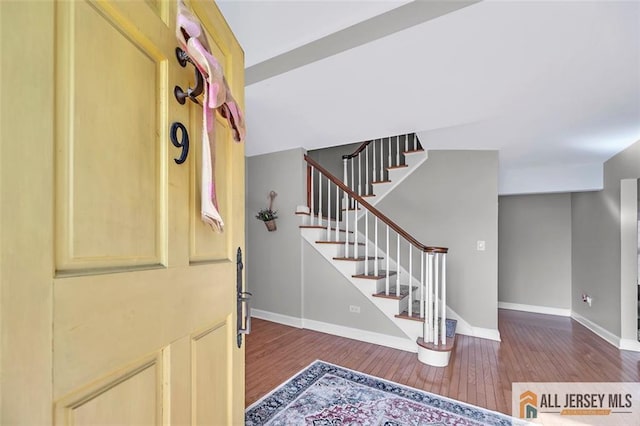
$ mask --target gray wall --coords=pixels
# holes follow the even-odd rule
[[[308,319],[400,337],[406,337],[402,331],[398,328],[370,301],[321,255],[305,241],[303,245],[304,271],[304,317]],[[352,313],[348,310],[350,305],[360,306],[360,313]]]
[[[620,267],[621,263],[620,244],[620,180],[624,178],[640,178],[640,141],[636,143],[607,161],[604,166],[604,187],[603,191],[572,194],[572,291],[573,311],[604,328],[615,335],[620,337],[620,301]],[[593,297],[592,308],[579,300],[583,291]]]
[[[356,143],[321,149],[308,151],[308,155],[316,161],[331,173],[342,180],[343,176],[343,165],[342,156],[345,155],[352,154],[363,142],[358,143]]]
[[[474,327],[497,329],[498,270],[498,155],[497,151],[429,151],[429,158],[378,204],[377,208],[424,244],[450,247],[447,262],[447,304]],[[486,241],[486,251],[476,251],[476,243],[479,239]]]
[[[301,238],[298,226],[300,221],[294,214],[296,206],[306,204],[306,164],[303,159],[304,152],[301,148],[246,158],[247,183],[246,198],[247,217],[246,266],[247,288],[253,293],[252,308],[301,318]],[[274,209],[278,211],[277,231],[268,232],[263,223],[255,218],[256,211],[269,205],[268,193],[272,190],[278,193],[274,203]]]
[[[499,257],[498,280],[498,300],[502,302],[571,309],[571,193],[504,196],[499,197]]]

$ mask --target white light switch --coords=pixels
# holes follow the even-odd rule
[[[485,241],[483,240],[478,240],[477,243],[477,250],[480,251],[485,251]]]

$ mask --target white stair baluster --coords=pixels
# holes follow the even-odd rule
[[[353,156],[350,160],[351,168],[351,185],[350,187],[353,192],[356,192],[355,180],[354,179],[354,160]],[[351,204],[350,203],[349,208],[351,208]],[[351,200],[352,203],[355,200]]]
[[[369,177],[369,145],[367,145],[365,149],[365,184],[364,193],[365,195],[369,195],[369,186],[370,182]]]
[[[331,182],[327,176],[327,226],[327,241],[331,240],[331,207]]]
[[[373,143],[372,160],[373,166],[372,170],[373,178],[373,182],[377,181],[377,176],[376,157],[376,144],[377,140],[373,140],[372,145]]]
[[[318,194],[318,225],[322,227],[322,176],[323,176],[319,171],[318,174],[318,181],[319,185]]]
[[[408,145],[409,135],[405,135],[404,137],[405,141],[405,145],[404,150],[405,152],[409,150]]]
[[[399,136],[395,136],[395,138],[396,144],[395,142],[396,150],[396,165],[397,167],[400,163],[400,147]]]
[[[413,150],[416,151],[417,151],[418,147],[417,146],[417,137],[415,133],[412,134],[413,144]]]
[[[392,165],[392,139],[390,136],[388,139],[388,167],[391,167]]]
[[[349,211],[350,199],[349,195],[346,193],[345,194],[347,198],[347,202],[345,203],[347,207],[344,214],[345,214],[345,240],[344,257],[347,258],[349,257],[349,240],[350,242],[349,233],[349,216],[350,212]]]
[[[310,198],[310,219],[309,224],[311,225],[315,225],[315,221],[316,219],[314,207],[315,202],[314,198],[314,173],[315,169],[312,165],[311,167],[310,182],[310,189],[311,193]]]
[[[362,178],[362,174],[361,157],[360,152],[358,155],[358,195],[361,196],[362,194],[362,184],[361,182]]]
[[[413,292],[412,287],[413,289],[412,282],[413,277],[412,272],[412,245],[413,244],[409,243],[409,269],[408,273],[409,285],[409,298],[408,311],[409,317],[411,317],[413,312]]]
[[[374,232],[374,254],[373,258],[374,262],[374,275],[378,276],[378,270],[379,272],[378,265],[377,257],[378,249],[378,218],[379,217],[375,216],[374,227],[375,225]]]
[[[379,143],[380,151],[380,159],[379,163],[380,167],[379,172],[379,181],[383,181],[385,180],[384,173],[384,139],[380,139],[380,145]]]
[[[369,248],[368,221],[368,211],[369,210],[365,209],[364,219],[365,223],[365,234],[364,238],[365,248],[364,259],[365,257],[364,268],[364,275],[368,275],[368,258]]]
[[[401,266],[400,259],[400,234],[397,234],[397,261],[396,288],[396,297],[400,297],[400,264]]]
[[[424,260],[425,252],[421,251],[420,254],[420,260],[421,264],[420,269],[420,308],[420,318],[425,318],[425,284],[426,286],[425,279]]]
[[[390,268],[389,261],[390,257],[389,246],[389,226],[387,223],[386,232],[386,268],[385,289],[385,293],[388,297],[389,293],[389,286],[390,282],[389,273]]]
[[[445,345],[446,343],[446,252],[441,255],[441,262],[442,266],[441,279],[442,284],[441,297],[442,308],[441,309],[441,324],[442,344]]]
[[[354,200],[354,219],[355,217],[353,230],[354,232],[354,258],[358,258],[359,247],[358,244],[359,231],[358,230],[358,216],[357,211],[359,207],[358,202],[357,200]]]
[[[335,241],[339,241],[339,229],[340,207],[340,199],[339,197],[340,189],[337,185],[336,187],[336,191],[335,206],[334,212],[335,210]]]
[[[434,256],[434,322],[433,327],[434,339],[434,343],[437,347],[439,344],[438,332],[439,330],[438,324],[439,310],[439,254],[435,253]]]

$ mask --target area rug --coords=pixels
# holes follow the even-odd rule
[[[526,423],[498,413],[381,379],[321,361],[316,361],[267,395],[247,408],[245,415],[245,425],[255,426],[260,425],[332,425],[374,425],[397,426],[403,425],[472,426],[495,425],[522,425]]]

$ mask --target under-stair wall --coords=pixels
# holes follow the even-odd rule
[[[375,206],[419,240],[448,247],[450,254],[447,265],[447,305],[473,326],[472,335],[498,340],[497,317],[498,281],[497,271],[498,259],[498,151],[430,151],[428,160],[422,164],[398,186]],[[484,251],[476,250],[478,241],[485,241]]]

